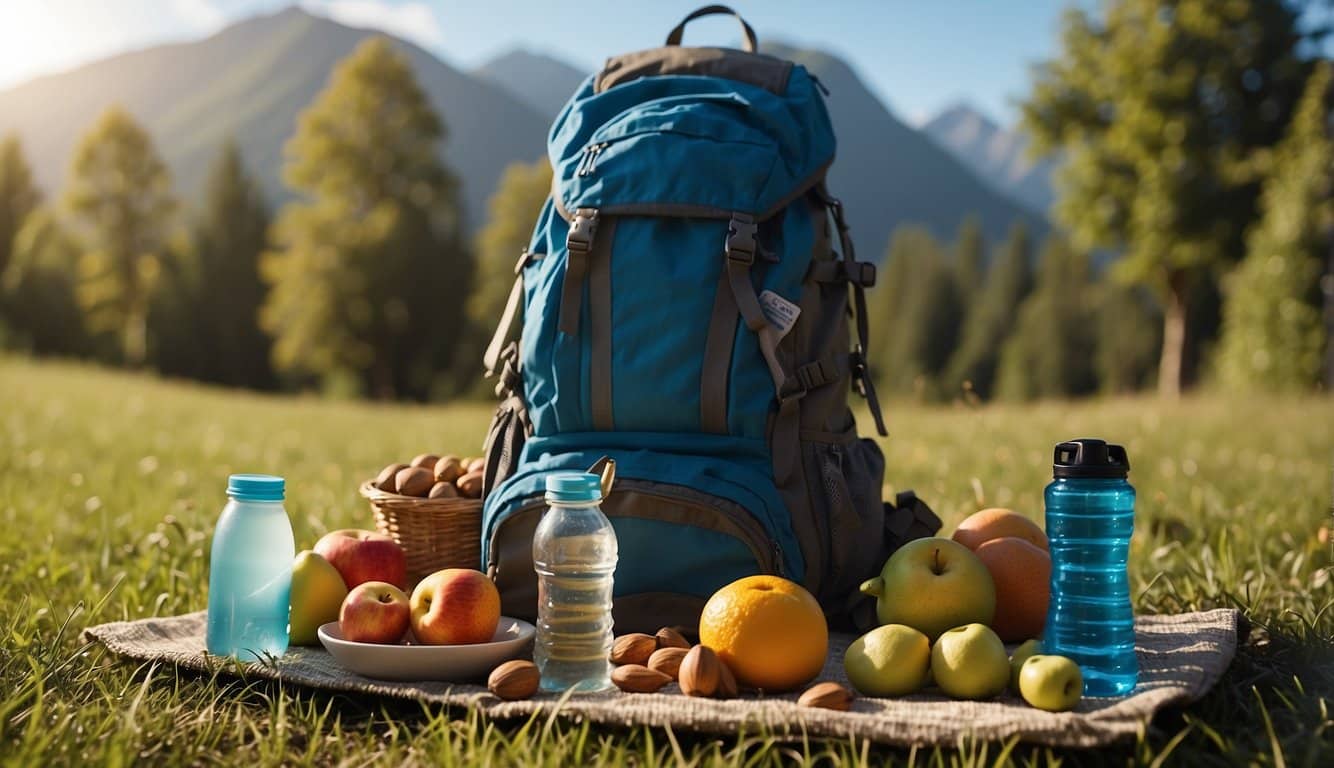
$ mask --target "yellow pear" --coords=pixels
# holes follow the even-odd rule
[[[324,623],[338,620],[340,607],[348,592],[342,576],[325,558],[311,550],[306,550],[299,553],[294,560],[292,573],[289,645],[318,645],[317,629]]]

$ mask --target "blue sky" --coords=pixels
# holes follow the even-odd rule
[[[1014,101],[1026,92],[1030,65],[1055,53],[1061,10],[1073,1],[1092,8],[1093,0],[736,0],[730,4],[746,16],[762,39],[778,39],[835,52],[848,61],[895,112],[915,124],[955,101],[966,100],[1004,124],[1014,120]],[[610,54],[658,45],[675,22],[706,0],[572,0],[299,0],[308,9],[356,26],[379,27],[421,44],[449,62],[467,68],[518,46],[547,53],[591,70]],[[292,0],[0,0],[0,88],[125,50],[162,42],[202,37],[239,18],[292,4]],[[739,36],[734,21],[718,17],[693,23],[684,42],[735,44]]]

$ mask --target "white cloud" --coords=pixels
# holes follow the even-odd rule
[[[444,30],[429,3],[415,0],[403,3],[392,3],[385,0],[302,0],[301,5],[308,10],[323,15],[350,26],[378,29],[436,51],[442,50],[445,43]]]

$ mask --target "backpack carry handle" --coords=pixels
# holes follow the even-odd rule
[[[680,46],[686,24],[694,19],[709,15],[722,14],[731,15],[736,18],[743,28],[744,34],[744,51],[754,54],[757,50],[757,39],[753,28],[732,8],[722,5],[710,5],[699,9],[691,13],[676,26],[669,34],[666,41],[667,46]]]

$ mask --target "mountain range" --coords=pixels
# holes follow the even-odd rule
[[[291,198],[281,179],[284,143],[293,133],[297,117],[327,83],[333,66],[375,31],[349,27],[294,7],[236,23],[207,38],[126,53],[0,91],[0,133],[17,132],[43,189],[57,193],[77,139],[110,104],[121,104],[146,126],[173,174],[177,190],[188,200],[196,200],[209,165],[223,140],[234,137],[273,205]],[[998,240],[1013,221],[1022,217],[1043,230],[1040,208],[1014,201],[1020,195],[978,179],[982,172],[947,142],[907,126],[874,97],[846,62],[826,53],[776,45],[766,50],[807,66],[829,90],[828,106],[839,142],[838,157],[828,177],[831,192],[843,199],[864,259],[881,256],[893,227],[908,222],[924,224],[940,238],[952,237],[963,216],[976,212],[989,239]],[[394,40],[409,60],[424,90],[448,127],[442,157],[461,179],[470,227],[476,228],[503,168],[513,161],[530,162],[542,155],[549,123],[587,73],[546,55],[517,49],[470,71],[462,71],[410,42]]]
[[[922,132],[956,157],[996,190],[1018,201],[1034,211],[1047,212],[1053,202],[1052,173],[1060,163],[1051,157],[1033,161],[1028,155],[1029,139],[1017,130],[1002,128],[968,104],[953,104],[922,125]]]

